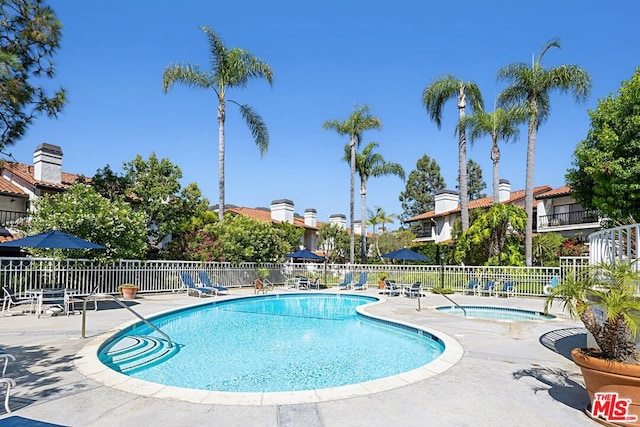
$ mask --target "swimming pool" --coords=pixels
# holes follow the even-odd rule
[[[164,331],[181,347],[173,356],[159,363],[152,363],[123,372],[132,377],[154,383],[193,389],[246,393],[315,390],[365,382],[396,375],[419,368],[432,362],[444,352],[445,344],[439,337],[412,326],[374,318],[357,313],[356,308],[377,301],[376,297],[324,294],[288,294],[243,298],[217,302],[153,318],[153,322]],[[121,369],[106,356],[127,337],[156,336],[148,326],[141,324],[128,328],[115,338],[108,341],[99,351],[99,358],[112,369]]]
[[[546,320],[553,319],[557,316],[551,315],[546,315],[541,312],[511,308],[488,306],[440,306],[435,309],[445,313],[474,318],[478,318],[496,320],[507,320],[511,321],[532,320]]]

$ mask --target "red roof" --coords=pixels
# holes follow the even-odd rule
[[[544,199],[560,197],[564,196],[568,196],[572,193],[570,187],[565,185],[565,186],[560,187],[543,193],[534,197],[537,199]]]
[[[415,216],[404,221],[406,223],[413,222],[425,219],[447,216],[461,211],[460,204],[454,209],[436,214],[434,209],[422,214]],[[493,196],[491,196],[475,200],[469,201],[469,209],[488,208],[493,204]],[[510,197],[507,201],[500,202],[504,204],[513,204],[524,199],[525,197],[525,190],[518,190],[510,192]],[[533,189],[534,197],[538,194],[548,192],[552,188],[546,184],[545,186],[537,187]]]
[[[61,183],[36,180],[34,176],[34,166],[15,162],[5,162],[2,166],[5,170],[22,179],[35,187],[42,187],[61,190],[66,190],[81,177],[80,175],[63,172],[61,174]]]
[[[271,219],[271,212],[263,209],[259,209],[244,207],[234,207],[232,208],[227,208],[224,212],[236,213],[234,214],[245,216],[262,222],[281,223],[282,221]],[[304,218],[294,217],[294,221],[293,225],[297,227],[316,230],[322,223],[318,222],[315,228],[304,223]]]

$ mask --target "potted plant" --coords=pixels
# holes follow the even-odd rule
[[[379,289],[384,289],[386,285],[386,282],[385,282],[388,277],[388,273],[384,271],[383,271],[379,273]]]
[[[133,284],[123,284],[119,286],[119,294],[125,299],[135,299],[138,288],[138,286]]]
[[[574,348],[571,353],[573,361],[580,367],[590,401],[590,408],[587,412],[593,418],[603,419],[609,422],[623,421],[625,426],[640,426],[640,355],[637,348],[636,339],[640,321],[640,300],[635,292],[640,282],[637,261],[631,263],[617,262],[612,265],[604,264],[593,266],[586,270],[581,275],[569,277],[552,290],[546,301],[545,313],[555,300],[559,300],[571,317],[580,319],[595,341],[599,348]]]

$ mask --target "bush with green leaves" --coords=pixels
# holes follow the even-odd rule
[[[57,250],[56,255],[67,258],[81,258],[107,260],[138,259],[145,255],[147,233],[145,213],[135,211],[119,197],[112,201],[101,196],[90,186],[83,184],[75,184],[66,192],[53,195],[47,195],[35,201],[31,219],[25,226],[26,233],[33,234],[56,229],[106,247],[106,250],[65,250],[63,254]],[[31,254],[38,256],[53,256],[52,250],[42,249],[31,249]]]

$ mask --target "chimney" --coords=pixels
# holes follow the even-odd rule
[[[505,179],[500,179],[499,182],[499,202],[504,202],[509,200],[511,196],[511,186],[509,181]]]
[[[294,205],[293,201],[286,199],[282,199],[280,200],[276,200],[271,202],[270,208],[271,212],[271,218],[278,221],[291,223],[292,225],[294,222]]]
[[[343,214],[334,214],[329,216],[329,223],[333,225],[334,224],[339,226],[340,228],[345,229],[346,227],[346,216]]]
[[[459,199],[459,194],[452,190],[441,190],[436,193],[435,198],[435,213],[438,214],[456,209],[458,207]]]
[[[357,220],[359,221],[355,221],[354,226],[354,235],[358,235],[361,236],[362,234],[362,232],[361,221]]]
[[[305,209],[304,216],[304,221],[305,225],[313,227],[316,227],[317,221],[317,213],[316,209],[310,208],[309,209]]]
[[[33,158],[34,166],[34,180],[60,184],[62,171],[61,172],[63,154],[60,146],[44,143],[36,147]]]

